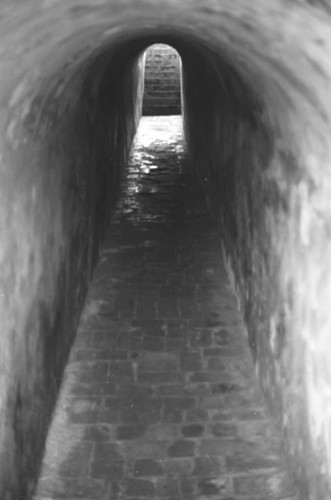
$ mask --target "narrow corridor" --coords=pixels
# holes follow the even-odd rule
[[[183,145],[181,116],[142,118],[139,128],[119,206],[110,226],[106,242],[98,264],[66,371],[54,419],[49,436],[43,469],[35,500],[67,499],[74,500],[160,499],[165,500],[240,500],[297,499],[278,437],[267,415],[262,402],[235,297],[230,287],[222,260],[220,242],[196,181],[189,171]]]

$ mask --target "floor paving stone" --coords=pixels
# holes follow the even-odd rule
[[[71,353],[50,432],[35,500],[296,500],[296,491],[281,445],[280,438],[267,414],[258,386],[239,311],[222,262],[219,237],[202,198],[201,190],[190,171],[183,144],[180,117],[143,117],[131,157],[122,196],[110,226],[85,306],[76,340]]]

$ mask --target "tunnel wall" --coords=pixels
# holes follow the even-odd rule
[[[28,70],[14,88],[8,88],[8,106],[5,119],[6,133],[2,144],[1,201],[0,221],[2,240],[0,260],[2,282],[1,286],[0,389],[0,498],[8,500],[28,499],[32,492],[41,460],[45,438],[71,343],[74,336],[80,312],[105,230],[105,225],[116,200],[120,184],[121,171],[126,164],[131,142],[141,112],[142,96],[142,62],[128,55],[122,61],[113,57],[111,50],[106,56],[84,53],[84,59],[67,60],[55,73],[50,72],[36,83]],[[33,73],[39,70],[33,64]]]
[[[323,361],[323,349],[329,350],[326,316],[317,304],[321,293],[327,293],[328,285],[323,281],[329,260],[328,217],[322,222],[317,210],[326,191],[322,179],[325,173],[313,181],[311,166],[302,152],[306,126],[298,130],[292,129],[293,116],[298,110],[293,102],[290,107],[282,101],[280,88],[272,80],[263,82],[264,74],[252,81],[243,61],[240,67],[230,64],[225,50],[222,57],[210,51],[206,57],[182,53],[183,70],[184,121],[190,155],[223,239],[223,252],[232,285],[236,292],[246,325],[248,338],[258,375],[271,412],[282,431],[285,447],[290,455],[294,473],[298,480],[302,499],[319,499],[331,497],[330,480],[330,457],[331,429],[327,424],[328,405],[331,383],[330,371]],[[283,76],[285,80],[294,78],[289,72]],[[312,324],[319,325],[319,332]]]
[[[173,48],[164,44],[155,44],[147,49],[145,56],[145,67],[143,109],[143,115],[147,116],[168,115],[181,115],[180,66],[179,56]]]

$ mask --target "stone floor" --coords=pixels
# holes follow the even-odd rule
[[[257,500],[297,498],[280,446],[280,441],[266,413],[257,384],[239,313],[222,262],[219,240],[194,178],[186,174],[187,164],[183,148],[180,117],[153,117],[142,120],[129,168],[124,195],[112,222],[87,300],[76,341],[73,347],[49,438],[42,472],[35,499],[100,500],[140,499],[157,500]]]

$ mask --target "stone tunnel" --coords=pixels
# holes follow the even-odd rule
[[[5,500],[31,499],[38,475],[48,429],[82,308],[117,195],[141,113],[143,93],[143,53],[156,42],[172,46],[180,55],[182,66],[182,94],[184,129],[191,161],[221,235],[224,262],[242,314],[256,372],[270,412],[283,437],[302,500],[325,500],[331,497],[331,311],[331,177],[330,173],[331,7],[327,0],[253,0],[120,1],[116,0],[32,0],[25,2],[3,0],[0,7],[1,29],[1,175],[0,222],[1,229],[0,442],[0,497]]]

